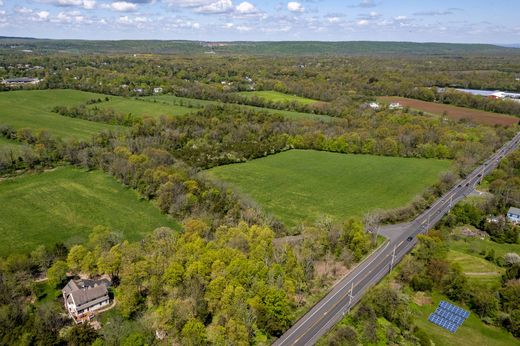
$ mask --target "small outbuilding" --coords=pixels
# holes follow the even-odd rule
[[[508,210],[507,215],[507,217],[510,222],[516,223],[520,223],[520,209],[518,208],[512,207]]]

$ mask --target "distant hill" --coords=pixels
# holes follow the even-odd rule
[[[0,37],[0,50],[46,52],[92,53],[169,54],[216,54],[271,55],[481,55],[504,54],[520,54],[520,49],[488,44],[460,44],[438,43],[388,42],[364,41],[336,42],[301,41],[271,42],[215,42],[181,41],[141,40],[102,41],[78,40],[60,40],[25,38]]]

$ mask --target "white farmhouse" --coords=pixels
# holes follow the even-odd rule
[[[380,109],[380,105],[378,103],[374,102],[371,102],[367,105],[372,109],[376,110]]]
[[[100,281],[80,279],[81,280],[70,280],[62,290],[65,307],[70,315],[76,322],[80,322],[92,315],[91,313],[108,305],[110,301],[107,288],[109,284],[108,280],[100,280]]]
[[[401,109],[403,108],[401,104],[398,102],[392,102],[394,103],[390,103],[389,108],[390,110]]]

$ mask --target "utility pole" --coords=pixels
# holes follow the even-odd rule
[[[350,311],[353,298],[353,288],[354,286],[352,281],[350,292],[349,290],[349,300],[347,314]]]
[[[397,245],[394,245],[394,248],[392,254],[391,262],[390,267],[390,271],[394,270],[393,269],[393,267],[395,259],[395,254]]]

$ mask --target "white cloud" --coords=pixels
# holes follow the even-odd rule
[[[45,21],[48,20],[50,13],[47,11],[41,11],[36,13],[37,19],[41,21]]]
[[[215,14],[228,13],[233,11],[233,4],[231,0],[219,0],[210,3],[206,5],[201,6],[196,9],[196,12],[206,14]],[[194,1],[197,2],[199,1]]]
[[[33,10],[31,8],[23,7],[17,7],[13,10],[17,13],[22,14],[28,14],[33,13]]]
[[[85,24],[92,23],[92,21],[87,18],[79,11],[70,11],[66,12],[60,12],[56,17],[52,18],[51,19],[50,21],[54,23],[66,23],[81,24]]]
[[[359,4],[358,6],[364,8],[368,8],[377,6],[374,0],[362,0]]]
[[[96,6],[96,1],[94,0],[84,0],[83,3],[83,8],[88,9],[94,9]]]
[[[124,12],[128,12],[133,11],[137,9],[137,5],[133,3],[124,1],[116,1],[109,5],[109,8],[115,11]]]
[[[357,25],[362,26],[366,26],[370,23],[369,21],[365,19],[362,19],[357,21]]]
[[[254,14],[259,12],[259,10],[252,4],[246,1],[241,3],[236,7],[236,12],[240,14]]]
[[[253,28],[249,26],[243,25],[241,25],[236,27],[237,30],[243,32],[247,32],[253,30]]]
[[[0,6],[3,6],[4,2],[3,4],[3,0],[0,0]]]
[[[62,7],[82,7],[86,9],[94,9],[96,6],[96,0],[37,0],[40,2],[57,6]]]
[[[300,3],[296,2],[289,2],[287,5],[287,9],[292,12],[304,12],[305,9],[304,8]]]

